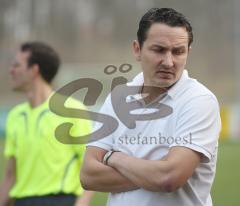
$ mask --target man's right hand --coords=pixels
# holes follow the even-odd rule
[[[110,192],[115,193],[120,192],[124,192],[137,189],[139,188],[128,179],[123,176],[113,168],[103,164],[102,160],[107,151],[103,149],[97,147],[91,146],[87,147],[83,165],[81,170],[80,179],[82,185],[84,189],[88,190],[104,192]]]

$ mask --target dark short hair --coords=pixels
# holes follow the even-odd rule
[[[171,8],[153,8],[149,10],[142,17],[139,23],[139,27],[137,33],[138,41],[140,45],[141,48],[143,44],[147,37],[147,33],[153,23],[162,23],[172,27],[184,27],[186,30],[188,34],[188,46],[190,46],[193,41],[193,37],[192,28],[190,23],[183,14],[182,14]]]
[[[20,47],[20,51],[23,52],[30,52],[30,55],[28,61],[28,65],[29,67],[35,64],[39,66],[40,73],[42,77],[46,82],[51,83],[51,82],[57,73],[60,65],[60,60],[59,56],[55,50],[50,46],[42,42],[39,42],[36,41],[32,42],[27,42],[23,43]]]

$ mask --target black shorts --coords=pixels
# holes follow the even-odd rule
[[[14,206],[73,206],[76,200],[76,196],[75,195],[63,194],[58,194],[54,195],[36,196],[16,199],[14,203]]]

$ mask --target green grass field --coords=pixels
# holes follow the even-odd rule
[[[220,143],[219,148],[218,163],[217,168],[217,172],[214,184],[212,191],[212,195],[214,206],[240,206],[240,198],[238,185],[240,182],[240,165],[238,159],[240,156],[240,142],[230,142],[226,141]],[[104,206],[106,202],[107,194],[101,193],[97,193],[93,199],[92,206]],[[0,140],[0,180],[2,179],[4,166],[4,160],[2,155],[3,147],[3,142],[4,141]]]

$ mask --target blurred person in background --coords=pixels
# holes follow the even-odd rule
[[[21,92],[26,96],[27,102],[18,105],[12,109],[8,115],[6,133],[6,142],[4,154],[8,158],[6,168],[5,177],[0,187],[0,206],[8,206],[13,202],[13,206],[89,206],[93,192],[83,190],[78,179],[81,165],[85,150],[85,145],[66,145],[57,141],[54,135],[55,128],[60,124],[66,121],[70,121],[75,124],[73,132],[79,135],[83,134],[90,133],[91,127],[89,123],[78,120],[67,119],[52,113],[49,109],[49,99],[53,92],[51,83],[58,71],[60,64],[60,59],[56,51],[48,45],[42,42],[26,42],[21,45],[14,62],[10,69],[11,78],[14,90]],[[80,108],[85,108],[82,104],[76,100],[69,100],[70,106],[76,106]]]
[[[136,60],[140,62],[143,72],[136,76],[130,86],[137,86],[136,95],[130,95],[126,99],[117,102],[108,97],[101,110],[103,114],[110,115],[119,121],[118,128],[110,135],[102,139],[88,144],[84,162],[81,172],[81,181],[84,189],[109,192],[108,206],[212,206],[210,191],[215,176],[219,133],[221,126],[218,101],[213,93],[196,80],[189,77],[185,67],[193,39],[192,28],[185,16],[171,8],[152,8],[141,18],[137,34],[138,40],[133,41],[133,49]],[[136,124],[134,129],[127,127],[117,113],[116,108],[121,107],[117,103],[125,101],[138,105],[138,110],[134,110],[134,114],[137,119],[128,119],[131,123]],[[146,113],[152,113],[152,108],[158,103],[166,105],[161,107],[164,117],[147,120],[142,119]],[[169,110],[163,111],[167,107],[173,110]],[[148,94],[144,99],[142,94]],[[134,115],[129,112],[129,116]]]

